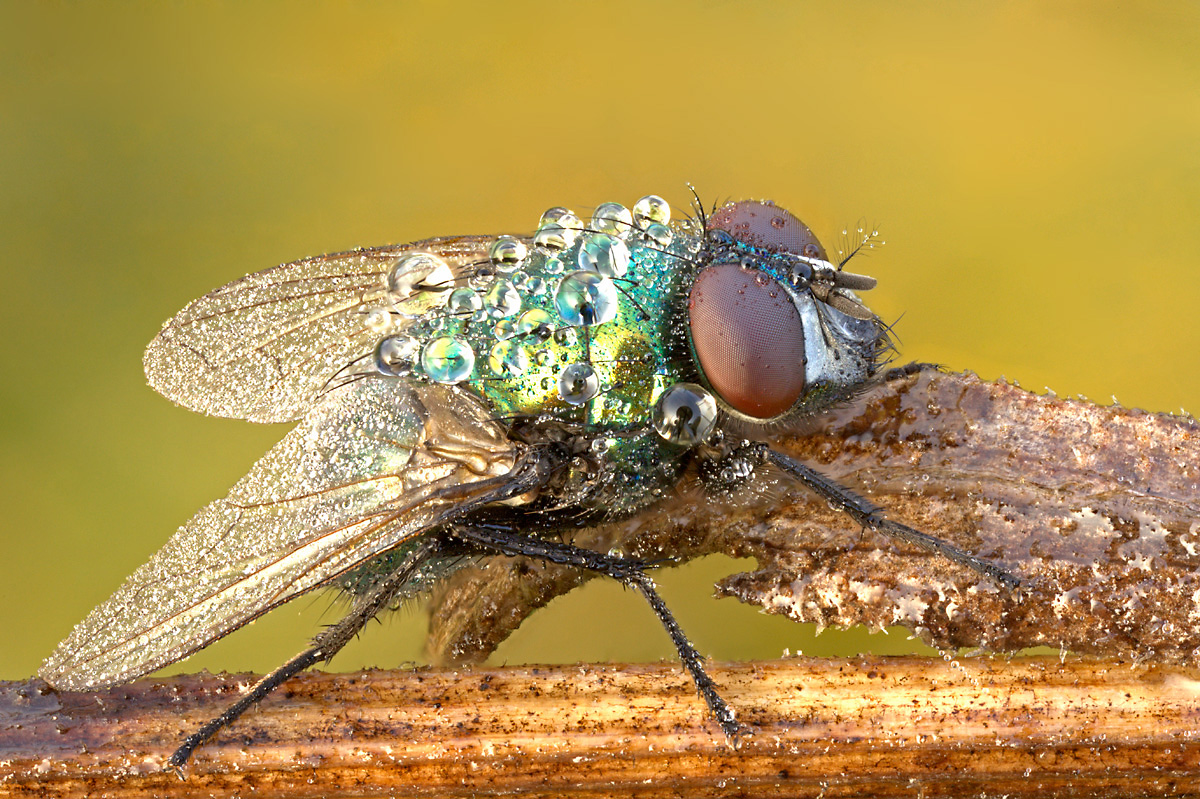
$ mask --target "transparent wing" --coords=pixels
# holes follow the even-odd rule
[[[366,378],[330,393],[223,498],[203,508],[105,602],[92,611],[46,661],[39,674],[53,685],[70,690],[88,690],[121,683],[183,658],[274,607],[327,582],[372,557],[405,544],[421,532],[452,517],[458,507],[494,493],[515,462],[515,448],[478,398],[453,386],[413,385],[394,378]]]
[[[309,258],[251,274],[195,300],[166,323],[144,353],[144,368],[151,387],[186,408],[210,414],[268,423],[297,420],[316,399],[329,378],[347,364],[372,351],[381,335],[367,326],[367,310],[386,305],[386,279],[391,267],[407,254],[426,251],[444,258],[457,278],[485,259],[492,237],[469,236],[430,239],[407,244]],[[445,301],[445,292],[427,292],[410,300],[408,310],[420,314],[424,306]]]

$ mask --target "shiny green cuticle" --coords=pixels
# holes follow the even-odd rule
[[[577,425],[592,437],[615,488],[659,490],[679,477],[679,448],[663,440],[649,423],[655,403],[670,386],[695,377],[686,340],[686,293],[695,276],[696,260],[704,245],[704,230],[690,218],[671,221],[671,208],[662,198],[648,194],[629,210],[617,203],[602,203],[586,221],[565,208],[552,208],[543,215],[531,240],[499,235],[488,250],[488,260],[450,279],[436,255],[421,253],[406,257],[389,276],[389,299],[408,310],[419,293],[419,316],[400,340],[380,344],[373,367],[377,372],[463,386],[484,397],[498,417],[541,417]],[[419,355],[413,353],[414,340],[421,343]]]

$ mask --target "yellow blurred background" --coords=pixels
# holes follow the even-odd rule
[[[886,319],[899,318],[902,355],[1071,394],[1169,412],[1198,407],[1200,210],[1200,6],[1193,2],[1127,4],[1007,2],[961,4],[634,2],[601,3],[153,3],[99,4],[7,2],[0,6],[1,375],[0,680],[28,677],[60,638],[203,504],[221,495],[285,430],[189,414],[156,395],[143,382],[140,353],[162,322],[190,300],[243,274],[306,255],[443,234],[527,231],[549,205],[587,207],[658,192],[682,207],[690,181],[705,199],[770,197],[799,214],[830,245],[846,225],[878,224],[888,245],[856,268],[880,279],[869,303]],[[492,660],[509,663],[670,657],[670,644],[638,597],[598,581],[536,614]],[[712,559],[660,575],[665,595],[702,651],[723,658],[912,648],[905,636],[825,636],[710,595],[712,581],[740,565]],[[296,601],[186,662],[185,669],[268,670],[292,654],[337,611],[321,596]],[[411,610],[368,629],[335,663],[335,669],[396,665],[419,657],[423,621]]]

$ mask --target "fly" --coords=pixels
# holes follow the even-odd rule
[[[761,440],[851,398],[874,379],[890,348],[887,328],[856,296],[876,281],[841,269],[797,217],[769,202],[745,201],[675,221],[665,200],[650,194],[631,207],[603,203],[586,223],[564,207],[547,210],[532,237],[449,237],[306,259],[247,276],[196,300],[165,324],[144,355],[147,378],[156,391],[194,411],[261,422],[299,421],[224,497],[203,508],[61,643],[39,671],[47,683],[70,691],[119,685],[186,657],[280,604],[318,587],[339,588],[354,600],[349,614],[182,744],[167,765],[179,771],[197,748],[291,676],[334,655],[373,617],[479,554],[519,555],[606,574],[641,592],[659,618],[710,711],[731,741],[743,731],[648,575],[649,562],[560,543],[563,534],[586,523],[634,515],[654,503],[692,467],[713,490],[732,490],[764,474],[797,480],[863,525],[932,551],[1012,589],[1019,581],[1002,568],[885,517],[880,508]]]

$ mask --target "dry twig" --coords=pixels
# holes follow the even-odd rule
[[[681,670],[673,665],[589,666],[301,675],[199,752],[185,781],[160,768],[183,734],[214,714],[249,680],[243,676],[190,676],[142,682],[96,693],[40,693],[36,684],[6,684],[0,693],[2,796],[228,796],[254,794],[294,797],[375,796],[492,796],[519,792],[527,796],[972,796],[1111,796],[1200,794],[1200,683],[1189,669],[1046,659],[970,659],[955,664],[919,658],[805,659],[713,666],[712,675],[753,732],[736,750],[728,745]]]

